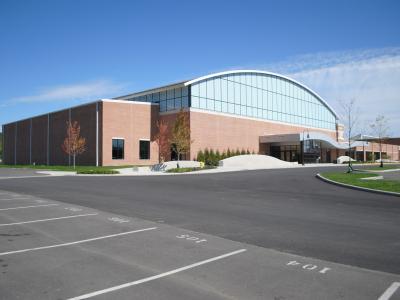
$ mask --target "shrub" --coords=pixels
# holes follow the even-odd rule
[[[119,174],[119,171],[110,169],[103,169],[95,170],[97,169],[94,169],[90,170],[79,170],[78,169],[77,174]]]
[[[228,158],[232,156],[231,150],[228,148],[226,155],[227,159]]]
[[[202,150],[200,150],[197,155],[197,159],[196,160],[200,162],[204,162],[205,160],[205,156]]]
[[[219,160],[221,160],[221,155],[218,149],[215,154],[215,160],[216,158],[218,164]]]
[[[238,148],[235,153],[236,154],[231,155],[233,156],[236,156],[241,155],[240,151]]]
[[[246,151],[246,152],[247,155],[251,154],[248,148]]]
[[[227,154],[224,150],[223,153],[221,155],[221,160],[225,159],[226,157],[227,159]]]

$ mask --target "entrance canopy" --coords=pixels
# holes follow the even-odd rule
[[[290,144],[288,143],[298,144],[302,141],[312,140],[321,142],[321,146],[325,148],[331,148],[347,150],[348,146],[346,143],[340,143],[335,140],[331,137],[322,133],[318,132],[305,132],[303,133],[288,134],[272,135],[266,135],[259,138],[260,143],[275,143]],[[359,146],[363,146],[363,142],[352,142],[351,147]]]

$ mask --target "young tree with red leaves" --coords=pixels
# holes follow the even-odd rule
[[[80,136],[80,126],[78,122],[77,121],[71,122],[67,121],[66,132],[67,134],[62,145],[62,148],[65,153],[73,156],[73,166],[75,170],[75,166],[76,156],[82,154],[86,149],[86,139]]]
[[[177,155],[177,159],[179,162],[181,154],[186,154],[190,149],[190,147],[193,142],[190,138],[190,125],[189,121],[188,114],[181,109],[176,118],[174,125],[172,129],[172,133],[171,142]],[[179,163],[178,166],[179,168]]]
[[[157,143],[159,150],[159,163],[161,163],[165,161],[169,148],[168,127],[168,123],[163,120],[159,120],[156,125],[158,130],[158,131],[155,137],[155,142]]]

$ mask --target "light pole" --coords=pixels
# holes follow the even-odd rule
[[[306,131],[308,132],[307,135],[307,139],[309,139],[310,138],[308,130],[303,130],[302,134],[303,136],[301,145],[302,149],[301,148],[302,159],[302,163],[303,167],[305,165],[304,160],[304,155],[305,141],[304,136]]]

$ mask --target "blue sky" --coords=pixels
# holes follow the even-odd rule
[[[400,1],[227,1],[103,1],[99,0],[67,1],[15,1],[1,0],[0,5],[0,124],[26,117],[102,98],[106,98],[228,69],[253,68],[283,73],[303,82],[315,90],[337,109],[339,101],[355,98],[360,109],[360,124],[368,124],[378,113],[389,117],[393,130],[392,134],[400,135]]]

